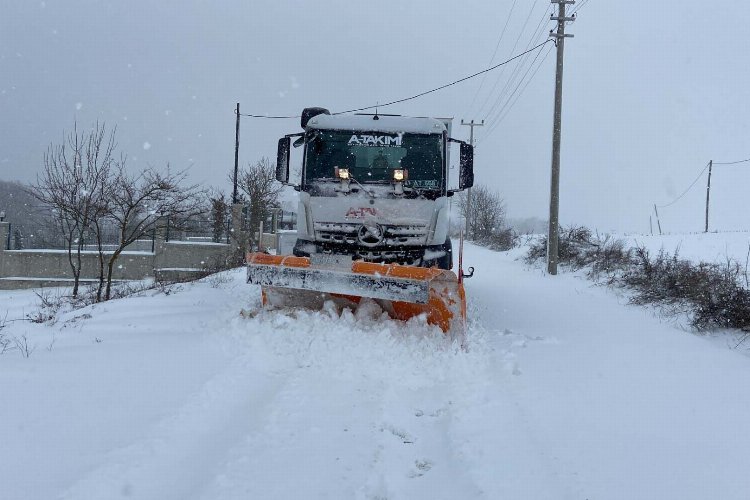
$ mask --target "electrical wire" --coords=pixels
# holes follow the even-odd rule
[[[497,116],[492,123],[482,135],[481,139],[476,143],[481,143],[494,132],[497,128],[505,119],[524,93],[531,82],[541,68],[554,47],[551,45],[537,65],[530,77],[526,80],[521,89],[516,95],[515,99],[511,102],[510,100],[516,92],[515,89],[504,107]],[[519,83],[519,86],[521,84],[528,73],[528,71],[532,69],[536,59],[536,57]]]
[[[528,15],[510,52],[511,54],[514,53],[522,36],[525,31],[529,21],[539,0],[535,0],[535,1],[532,5]],[[485,99],[479,109],[481,110],[485,109],[490,98],[494,93],[499,83],[504,72],[504,67],[498,74],[495,80],[495,82],[491,90],[487,95]]]
[[[553,47],[549,47],[549,48],[529,79],[526,82],[521,90],[517,95],[515,99],[505,111],[497,120],[498,124],[502,122],[509,113],[515,104],[519,99],[530,83],[534,78],[546,59],[552,51]]]
[[[384,107],[412,100],[437,91],[441,90],[494,70],[503,66],[534,51],[551,42],[551,40],[545,40],[545,41],[505,61],[483,70],[441,86],[429,90],[415,95],[381,104],[372,105],[354,109],[332,113],[332,115],[337,115],[362,111]],[[256,114],[248,114],[240,113],[240,116],[255,118],[282,119],[289,119],[300,118],[300,115],[292,116],[272,116]]]
[[[524,84],[524,80],[538,58],[538,54],[534,59],[506,101],[492,119],[488,120],[491,124],[477,143],[478,144],[491,135],[508,115],[525,91],[544,63],[552,49],[551,46],[544,55],[534,71]],[[588,0],[584,0],[578,4],[574,10],[570,15],[574,15],[580,9],[585,6]],[[518,70],[522,68],[525,63],[521,63],[514,70]],[[509,85],[516,77],[512,75],[508,82]],[[505,87],[499,96],[503,97],[506,91]],[[520,85],[524,86],[518,92]]]
[[[708,169],[711,163],[709,162],[701,171],[696,178],[688,187],[683,193],[671,202],[665,205],[660,205],[656,208],[666,208],[675,204],[691,190],[702,176],[704,172]]]
[[[491,65],[494,61],[498,51],[501,42],[505,34],[510,20],[513,12],[517,3],[517,0],[514,0],[505,22],[505,24],[497,41],[496,45],[489,63]],[[483,76],[479,86],[473,97],[470,106],[467,108],[471,115],[471,110],[473,109],[475,102],[483,87],[486,78],[486,74]]]
[[[571,13],[571,15],[574,15],[575,14],[588,3],[589,0],[582,0],[580,4],[577,5]]]
[[[276,116],[264,115],[252,114],[240,113],[240,116],[245,117],[255,118],[276,119],[294,119],[302,117],[300,115],[290,116]],[[235,115],[236,113],[236,108],[235,110]]]
[[[508,92],[514,83],[516,79],[522,72],[529,58],[528,55],[523,61],[514,68],[513,72],[498,95],[496,100],[485,116],[485,120],[491,123],[499,117],[503,109],[495,113],[505,99],[509,100],[512,98],[507,96]],[[544,37],[545,21],[549,22],[547,9],[546,8],[543,16],[528,43],[527,48]],[[529,66],[530,69],[538,58],[538,53]],[[524,78],[528,74],[528,70],[523,74]],[[504,108],[507,102],[501,106]],[[494,114],[494,118],[489,117]],[[520,87],[521,82],[518,83]]]
[[[728,162],[713,162],[713,165],[731,165],[743,163],[750,162],[750,158],[747,159],[738,161]]]

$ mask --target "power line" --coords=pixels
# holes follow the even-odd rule
[[[497,96],[495,101],[485,115],[485,119],[491,122],[500,114],[495,112],[503,101],[506,99],[508,91],[515,82],[516,78],[522,72],[529,59],[527,55],[521,63],[515,66],[510,76]],[[545,28],[545,24],[551,20],[548,17],[550,10],[545,8],[541,19],[531,36],[526,47],[527,49],[533,44],[544,38],[543,35]],[[494,118],[490,119],[492,114],[495,114]]]
[[[575,7],[571,14],[572,15],[574,15],[582,8],[587,4],[589,0],[582,0],[582,2]]]
[[[552,51],[553,47],[549,47],[544,56],[539,63],[529,79],[526,80],[524,86],[521,90],[517,95],[514,101],[510,104],[502,115],[497,118],[497,123],[501,123],[505,118],[528,86],[542,66],[548,55]],[[530,66],[529,69],[530,70],[533,66]],[[520,83],[523,82],[523,77]]]
[[[535,57],[527,71],[519,82],[519,86],[523,83],[523,85],[520,91],[516,94],[518,86],[516,88],[500,111],[495,117],[493,122],[487,131],[478,142],[480,144],[495,131],[508,115],[513,108],[520,99],[529,85],[543,65],[545,61],[551,52],[553,48],[551,45],[537,65],[530,77],[524,83],[524,80],[529,71],[533,68],[537,58]],[[515,99],[512,98],[515,93]]]
[[[493,118],[488,120],[491,124],[487,131],[477,142],[478,146],[480,144],[496,130],[499,124],[503,122],[515,105],[520,99],[529,85],[543,65],[552,49],[553,48],[549,48],[529,78],[523,83],[525,79],[537,58],[534,59],[519,83],[503,105]],[[570,16],[575,16],[590,0],[582,0],[575,8]],[[519,85],[523,86],[513,100],[513,94],[515,94]],[[516,71],[525,64],[523,63],[516,68]],[[504,94],[506,89],[503,89],[500,95]],[[510,80],[514,80],[514,75],[512,75]],[[547,15],[545,10],[545,16]]]
[[[489,64],[493,63],[502,40],[503,39],[513,12],[517,3],[517,0],[514,0],[505,22],[505,24],[498,39]],[[468,110],[471,111],[473,108],[477,98],[482,89],[486,77],[486,73],[483,77],[477,90],[475,93]]]
[[[495,127],[499,118],[501,116],[523,81],[529,73],[538,59],[540,52],[531,60],[526,71],[523,71],[530,58],[527,56],[520,64],[515,67],[513,72],[498,95],[497,99],[484,118],[491,124],[491,128]],[[537,42],[543,35],[545,28],[545,20],[550,21],[547,17],[548,11],[545,10],[544,14],[534,33],[530,39],[527,47]],[[514,89],[513,85],[516,84],[516,80],[519,75],[522,75]],[[513,88],[513,90],[509,96],[508,92]],[[492,131],[488,130],[488,134]]]
[[[728,162],[713,162],[714,165],[731,165],[743,163],[750,162],[750,158],[747,159],[738,161]]]
[[[510,52],[512,54],[516,49],[520,40],[533,13],[535,7],[539,0],[535,0],[535,1],[532,5],[528,15],[520,32]],[[478,111],[485,109],[488,102],[490,98],[495,91],[504,72],[504,68],[497,76],[494,84],[491,90],[480,107]]]
[[[350,113],[368,110],[400,103],[415,99],[460,83],[475,77],[489,72],[505,65],[527,54],[536,50],[552,41],[546,39],[545,41],[505,61],[481,71],[427,91],[408,97],[388,102],[383,104],[379,104],[343,111],[332,113],[334,115]],[[300,118],[300,115],[292,116],[272,116],[256,114],[239,114],[242,116],[254,118],[281,119],[289,119]]]
[[[657,206],[659,208],[666,208],[675,204],[690,191],[702,176],[704,172],[708,169],[711,164],[709,161],[701,171],[696,178],[688,187],[683,193],[671,202],[665,205]]]
[[[251,114],[239,113],[240,116],[253,118],[276,119],[294,119],[302,117],[300,115],[290,116],[273,116],[267,115]]]

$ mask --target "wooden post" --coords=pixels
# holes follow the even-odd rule
[[[659,234],[662,235],[662,228],[661,228],[659,216],[658,211],[656,204],[654,204],[654,210],[656,217]]]

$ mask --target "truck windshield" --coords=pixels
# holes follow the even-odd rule
[[[334,167],[348,168],[352,176],[361,183],[377,183],[392,182],[394,169],[408,169],[408,180],[404,182],[404,186],[418,189],[439,190],[443,186],[442,163],[443,151],[442,136],[435,134],[419,134],[349,131],[339,131],[319,130],[307,144],[305,177],[307,181],[334,179]]]

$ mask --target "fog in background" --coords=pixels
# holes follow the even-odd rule
[[[0,21],[0,179],[32,181],[40,169],[44,150],[50,142],[60,142],[75,120],[83,127],[99,120],[117,128],[120,149],[128,154],[132,169],[147,165],[190,168],[190,180],[230,190],[226,177],[234,166],[234,103],[245,113],[298,114],[304,106],[322,106],[339,111],[407,97],[473,73],[493,64],[525,49],[551,29],[549,0],[488,0],[458,3],[441,0],[359,2],[343,1],[173,1],[115,0],[4,1]],[[578,20],[567,27],[576,36],[566,42],[560,222],[586,224],[601,230],[648,231],[652,204],[666,205],[678,197],[695,179],[709,160],[728,161],[750,158],[745,3],[737,1],[666,0],[625,5],[607,0],[579,0]],[[498,191],[506,201],[509,217],[548,216],[554,66],[554,50],[546,58],[548,43],[532,67],[533,52],[507,87],[514,64],[417,100],[382,109],[386,113],[455,117],[453,137],[468,139],[468,127],[459,127],[460,120],[487,120],[485,127],[476,128],[476,180]],[[750,229],[746,208],[750,163],[715,168],[712,183],[712,229]],[[277,138],[300,129],[298,120],[252,120],[242,120],[240,159],[243,164],[275,153]],[[705,172],[690,192],[673,205],[660,210],[665,231],[703,230]]]

